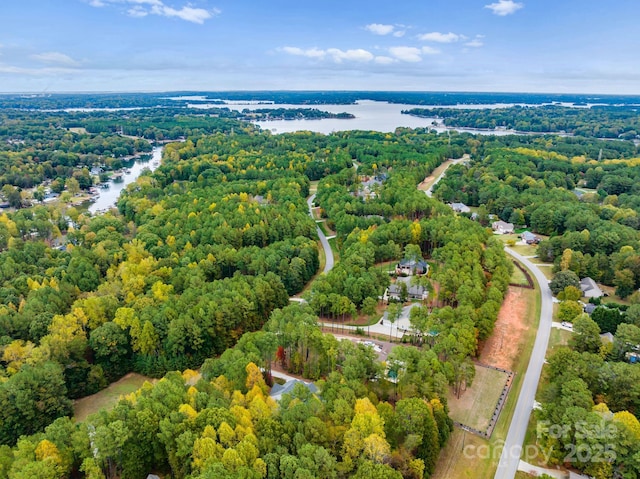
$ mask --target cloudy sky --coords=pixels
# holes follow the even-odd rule
[[[640,94],[640,3],[636,0],[327,0],[55,0],[0,0],[0,92],[308,89],[357,90],[512,91]]]

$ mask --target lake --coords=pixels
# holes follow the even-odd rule
[[[128,168],[129,172],[122,175],[122,181],[117,181],[111,180],[107,183],[109,187],[106,189],[99,189],[99,197],[89,206],[88,211],[93,214],[107,210],[115,206],[120,194],[125,187],[136,180],[145,168],[147,168],[152,171],[156,169],[160,164],[164,147],[153,147],[151,158],[136,160],[133,166]]]
[[[235,102],[227,101],[224,105],[200,103],[187,104],[190,108],[204,109],[226,107],[235,111],[263,109],[288,108],[314,108],[332,113],[340,113],[345,112],[353,114],[356,118],[352,119],[276,120],[252,122],[265,130],[269,130],[274,133],[286,133],[306,130],[326,134],[338,131],[357,130],[385,132],[394,132],[397,127],[418,128],[430,128],[442,133],[448,129],[440,125],[436,126],[434,122],[440,123],[436,118],[423,118],[402,114],[401,111],[413,108],[429,108],[423,105],[398,104],[368,100],[359,100],[355,104],[349,105],[324,104],[319,105],[261,104],[245,102]],[[450,128],[456,131],[490,135],[506,135],[514,133],[507,130],[478,130],[467,128]],[[486,109],[513,106],[509,104],[492,104],[490,105],[451,105],[446,108],[482,108]]]

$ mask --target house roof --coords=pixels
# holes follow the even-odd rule
[[[604,333],[600,334],[601,341],[602,340],[611,343],[615,342],[614,341],[614,335],[610,332],[606,332],[608,333]]]
[[[584,307],[584,312],[588,314],[591,314],[595,310],[597,306],[595,304],[591,303],[587,303]]]
[[[589,277],[586,277],[580,280],[580,287],[583,293],[590,293],[591,295],[595,295],[602,296],[603,294],[602,290],[601,290],[593,279]]]
[[[297,384],[301,384],[305,387],[312,393],[318,392],[318,390],[314,383],[307,383],[298,379],[290,379],[284,385],[276,384],[271,389],[270,395],[273,399],[278,400],[285,394],[292,393],[296,385]]]
[[[388,289],[388,294],[395,294],[399,295],[401,291],[401,283],[407,284],[407,291],[408,295],[413,296],[422,296],[426,292],[426,288],[423,286],[410,284],[410,278],[401,278],[403,277],[397,279],[396,283],[391,284]]]
[[[496,228],[509,229],[513,229],[514,227],[515,226],[511,223],[506,222],[501,220],[492,223],[492,227],[498,229]]]
[[[410,268],[419,267],[424,268],[428,267],[428,264],[423,260],[419,260],[417,261],[413,259],[403,259],[403,260],[399,262],[399,266],[402,267],[406,267]]]
[[[521,236],[525,240],[532,240],[536,239],[536,236],[532,233],[528,231],[524,231]]]
[[[455,203],[450,203],[450,207],[455,211],[465,212],[469,212],[470,208],[466,205],[464,203],[454,202]]]

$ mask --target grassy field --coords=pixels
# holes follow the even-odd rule
[[[519,285],[526,286],[529,284],[525,275],[518,267],[514,267],[512,275],[510,281],[513,284]]]
[[[525,320],[529,328],[525,335],[524,347],[514,368],[515,375],[510,392],[497,424],[490,439],[486,440],[458,429],[454,431],[447,444],[441,453],[432,479],[488,479],[493,478],[500,458],[501,446],[506,437],[528,363],[535,340],[540,313],[540,291],[536,284],[536,290],[524,290],[527,303],[527,316]],[[466,447],[468,454],[462,454]]]
[[[337,246],[336,239],[337,238],[332,238],[328,240],[328,241],[330,245],[333,252],[334,258],[334,263],[338,262],[340,258],[340,254]]]
[[[526,257],[535,256],[537,253],[537,246],[533,245],[516,245],[509,248],[521,255]]]
[[[481,431],[486,430],[488,426],[507,379],[507,374],[487,367],[475,365],[476,374],[471,387],[469,388],[458,398],[450,391],[448,398],[448,403],[450,411],[450,417],[455,421]]]
[[[131,393],[139,389],[146,381],[155,382],[154,379],[134,373],[129,373],[121,379],[111,384],[105,389],[93,395],[76,400],[74,404],[74,421],[79,422],[84,421],[89,415],[104,409],[110,409],[118,403],[120,397]]]

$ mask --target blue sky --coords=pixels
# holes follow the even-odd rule
[[[375,0],[271,0],[55,0],[1,0],[0,5],[0,92],[221,90],[292,89],[470,91],[512,91],[640,94],[640,28],[640,2],[631,0],[399,0],[394,2]]]

